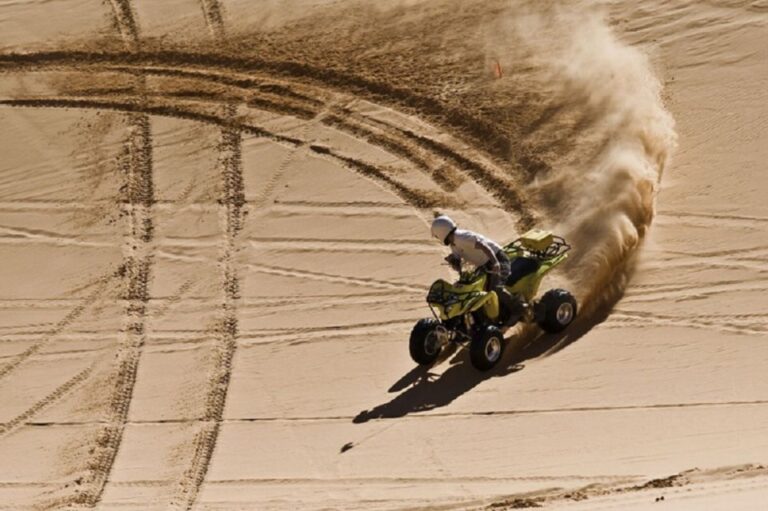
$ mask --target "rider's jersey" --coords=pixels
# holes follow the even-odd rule
[[[458,229],[454,231],[453,240],[451,247],[453,254],[468,262],[476,267],[480,267],[488,262],[489,258],[481,249],[476,247],[476,243],[480,243],[490,248],[491,252],[495,254],[502,249],[497,243],[479,234],[466,230]]]

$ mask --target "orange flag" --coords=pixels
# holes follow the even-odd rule
[[[498,60],[497,60],[493,68],[494,73],[497,79],[499,79],[503,77],[503,71],[501,66]]]

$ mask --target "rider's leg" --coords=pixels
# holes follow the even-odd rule
[[[510,261],[504,252],[500,251],[496,254],[500,267],[500,273],[491,273],[489,266],[484,267],[487,277],[485,290],[490,291],[494,291],[498,297],[501,310],[506,311],[508,320],[504,322],[504,326],[517,322],[524,311],[519,300],[514,297],[505,289],[504,284],[509,275],[510,267]]]
[[[510,266],[510,274],[506,281],[511,286],[524,277],[539,270],[539,262],[532,258],[518,257]]]
[[[500,265],[501,269],[499,277],[494,283],[495,285],[494,289],[499,299],[500,304],[504,310],[508,312],[507,320],[505,321],[504,326],[509,326],[519,321],[525,311],[523,303],[519,296],[514,296],[509,293],[504,286],[510,274],[511,268],[511,261],[503,251],[499,251],[496,255]]]
[[[525,304],[518,294],[512,295],[502,286],[498,286],[495,290],[502,308],[508,312],[507,317],[502,326],[510,326],[520,321],[525,312]]]

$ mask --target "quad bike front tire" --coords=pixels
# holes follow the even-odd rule
[[[435,329],[440,323],[432,318],[426,318],[418,321],[414,326],[410,335],[409,345],[409,349],[411,357],[417,364],[427,366],[432,364],[438,357],[441,351],[441,347],[435,335]]]
[[[543,310],[543,317],[537,322],[541,329],[548,333],[557,333],[561,332],[567,328],[575,318],[577,313],[577,302],[571,293],[563,289],[553,289],[546,292],[539,302],[540,306]]]
[[[486,371],[491,369],[498,363],[502,356],[504,348],[504,338],[502,332],[495,326],[488,326],[472,339],[470,346],[470,359],[473,366],[480,371]]]

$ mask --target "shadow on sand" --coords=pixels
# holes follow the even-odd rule
[[[495,368],[486,372],[478,372],[471,364],[466,350],[456,350],[455,344],[445,351],[435,365],[443,363],[449,358],[450,367],[441,374],[431,373],[429,367],[416,366],[392,385],[388,392],[402,392],[388,402],[380,404],[369,410],[362,411],[353,419],[353,423],[364,423],[373,419],[386,419],[403,417],[407,415],[436,409],[447,405],[482,382],[490,378],[505,376],[523,369],[525,361],[543,356],[549,356],[565,348],[585,335],[591,328],[605,319],[609,312],[609,308],[590,317],[574,322],[566,332],[559,334],[539,334],[531,327],[516,339],[509,339],[503,358]]]

